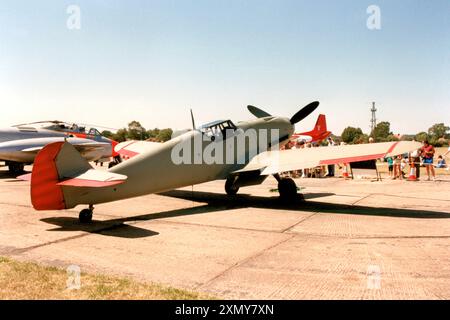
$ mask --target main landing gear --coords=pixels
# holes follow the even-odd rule
[[[281,199],[286,201],[295,200],[297,196],[297,188],[296,184],[293,179],[289,178],[281,178],[278,183],[278,189],[280,196]]]
[[[84,223],[88,223],[92,222],[93,212],[94,208],[93,205],[89,205],[89,208],[81,210],[79,214],[79,222]]]
[[[278,190],[280,195],[280,199],[283,201],[288,202],[292,202],[296,200],[304,200],[304,198],[302,194],[298,194],[297,191],[297,186],[294,180],[290,178],[286,177],[282,177],[278,174],[273,175],[278,182]]]
[[[239,190],[239,188],[240,187],[236,186],[237,176],[234,176],[227,178],[225,185],[225,190],[228,196],[229,195],[236,195]]]
[[[290,178],[286,177],[282,177],[278,174],[274,174],[275,179],[278,181],[278,189],[281,200],[285,202],[294,202],[298,200],[305,200],[302,194],[297,193],[297,186],[294,180]],[[239,176],[232,176],[227,179],[225,185],[225,190],[227,194],[231,196],[236,195],[240,188],[237,182]]]

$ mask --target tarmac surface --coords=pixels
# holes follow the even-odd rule
[[[207,293],[220,298],[247,299],[450,299],[450,175],[436,182],[415,182],[384,180],[380,183],[363,180],[345,181],[340,178],[312,179],[296,179],[297,185],[301,187],[307,201],[287,205],[279,202],[275,179],[269,177],[262,185],[242,188],[237,196],[230,198],[224,194],[224,181],[217,181],[156,195],[151,195],[97,206],[94,213],[94,223],[82,225],[78,221],[79,206],[76,210],[35,212],[30,203],[28,182],[16,181],[4,168],[0,168],[0,255],[65,268],[70,265],[79,265],[83,271],[129,276],[141,281],[160,283]]]

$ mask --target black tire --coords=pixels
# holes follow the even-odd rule
[[[92,210],[88,209],[83,209],[79,214],[79,221],[82,223],[88,223],[92,221],[92,218],[93,214]]]
[[[114,162],[109,162],[108,165],[108,169],[109,169],[115,166],[117,164]]]
[[[8,165],[9,172],[13,174],[20,174],[24,172],[24,164],[22,163],[14,162],[10,162]]]
[[[238,188],[235,184],[236,181],[235,177],[231,177],[226,180],[225,186],[225,190],[228,196],[229,195],[236,195],[239,190],[239,186]]]
[[[289,178],[283,178],[279,181],[278,186],[280,197],[283,200],[293,200],[297,198],[297,187],[293,179]]]

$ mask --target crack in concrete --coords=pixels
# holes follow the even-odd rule
[[[369,194],[365,196],[350,204],[350,206],[354,206],[361,201],[362,201],[370,197],[371,196],[373,195],[371,194]]]
[[[291,230],[300,224],[314,216],[320,213],[319,210],[318,212],[314,212],[306,217],[305,217],[296,223],[285,229],[280,232],[282,233],[286,233],[290,230]]]

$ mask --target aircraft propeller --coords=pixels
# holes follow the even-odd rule
[[[312,113],[319,105],[319,101],[314,101],[304,107],[295,114],[292,116],[290,120],[291,124],[295,124],[302,120]],[[261,118],[271,116],[270,114],[254,106],[250,105],[247,106],[247,107],[250,113],[251,113],[258,118]]]
[[[257,117],[257,118],[261,118],[271,116],[270,114],[254,106],[250,105],[247,106],[247,107],[250,113],[251,113]]]
[[[304,107],[295,114],[292,116],[290,120],[291,124],[295,124],[302,120],[312,113],[319,105],[319,101],[315,101],[311,103]]]

